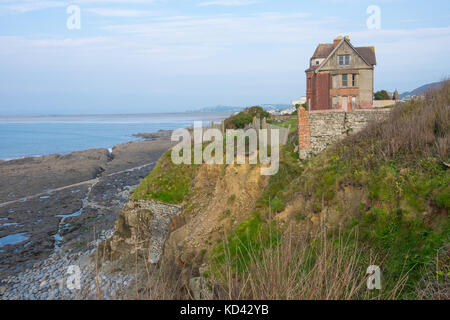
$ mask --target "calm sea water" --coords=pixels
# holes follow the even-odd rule
[[[115,115],[81,116],[22,117],[0,117],[0,160],[7,160],[30,156],[37,156],[58,153],[62,154],[94,148],[112,148],[114,145],[140,139],[132,136],[137,133],[155,132],[161,129],[174,129],[183,128],[193,125],[193,121],[218,121],[225,118],[230,114],[222,113],[178,113],[176,114]]]

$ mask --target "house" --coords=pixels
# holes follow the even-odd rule
[[[326,44],[319,44],[310,60],[310,67],[306,70],[307,90],[307,111],[334,109],[349,111],[356,109],[365,109],[373,107],[374,75],[374,67],[376,64],[375,47],[354,47],[350,41],[350,37],[337,37],[332,43]]]

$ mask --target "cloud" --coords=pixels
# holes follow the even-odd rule
[[[85,11],[98,15],[106,17],[136,17],[153,16],[157,15],[157,13],[153,11],[147,10],[140,10],[118,9],[96,8],[90,8],[85,10]]]
[[[55,1],[40,1],[38,0],[34,1],[30,0],[26,1],[19,1],[5,0],[0,3],[0,8],[19,13],[23,13],[40,10],[59,7],[63,7],[67,5],[67,2]]]
[[[24,13],[28,12],[61,7],[66,7],[72,4],[83,5],[108,4],[151,4],[161,0],[71,0],[73,1],[67,0],[58,1],[56,0],[0,0],[0,9],[2,9],[18,13]]]
[[[258,3],[262,2],[261,1],[255,0],[215,0],[213,1],[201,2],[196,5],[199,6],[214,6],[212,5],[219,6],[241,6],[250,5]]]

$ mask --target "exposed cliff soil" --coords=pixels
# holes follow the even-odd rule
[[[224,239],[225,234],[229,233],[252,212],[268,181],[267,176],[260,176],[260,166],[240,165],[201,165],[197,170],[190,193],[183,204],[177,205],[167,204],[152,200],[131,200],[120,213],[115,226],[115,232],[113,237],[100,246],[99,250],[103,255],[103,261],[110,261],[109,268],[113,273],[122,270],[132,271],[139,273],[141,281],[137,282],[138,291],[147,292],[149,286],[148,281],[161,281],[161,276],[154,276],[159,268],[171,268],[174,274],[181,274],[181,278],[177,280],[185,290],[191,283],[195,283],[192,278],[199,275],[201,267],[205,268],[208,255],[212,248]]]
[[[179,219],[175,220],[171,227],[172,231],[165,245],[164,258],[168,261],[174,261],[180,268],[187,267],[192,267],[195,274],[198,269],[206,260],[208,252],[216,245],[224,239],[224,235],[229,233],[236,226],[240,223],[254,210],[256,202],[261,196],[268,181],[267,176],[261,176],[259,166],[247,165],[203,165],[199,169],[193,189],[192,195],[188,201]]]

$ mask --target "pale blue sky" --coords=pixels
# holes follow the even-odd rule
[[[364,1],[354,0],[319,0],[313,1],[273,0],[55,0],[0,0],[0,114],[75,114],[98,113],[137,113],[179,111],[217,105],[246,105],[268,103],[286,103],[305,95],[305,70],[317,44],[330,42],[338,35],[349,35],[354,46],[374,45],[376,49],[378,63],[375,74],[375,88],[404,91],[448,77],[450,72],[450,2],[446,0],[437,1],[381,0]],[[81,30],[70,30],[66,27],[67,7],[74,4],[81,8]],[[381,30],[369,30],[366,24],[369,15],[365,12],[370,5],[377,5],[381,10]]]

